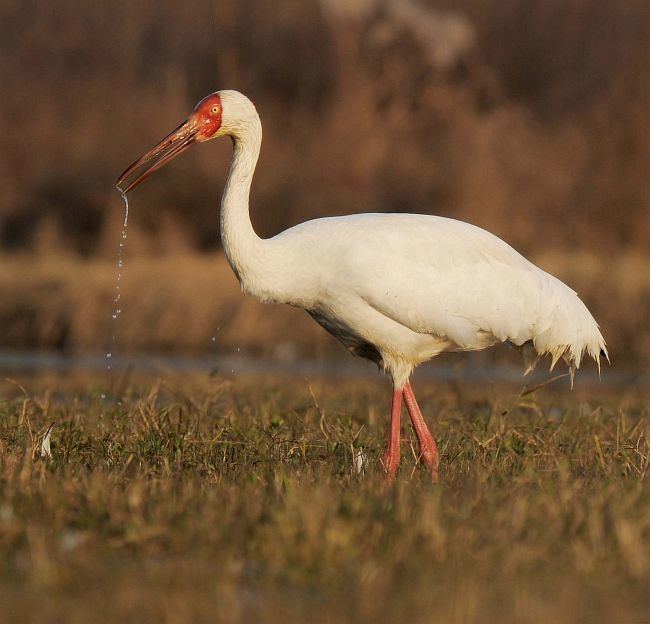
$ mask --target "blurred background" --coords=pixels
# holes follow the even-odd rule
[[[127,165],[177,125],[204,95],[221,88],[236,88],[253,98],[263,119],[265,139],[253,189],[252,220],[259,234],[267,236],[312,217],[368,211],[433,213],[465,220],[490,230],[577,290],[599,321],[616,365],[640,369],[650,366],[650,120],[650,13],[646,0],[276,0],[43,2],[6,0],[0,5],[0,324],[0,348],[101,353],[114,335],[117,349],[126,352],[213,353],[239,351],[287,359],[345,353],[301,311],[258,304],[242,295],[220,252],[218,208],[230,156],[228,141],[193,149],[132,193],[120,317],[113,323],[117,252],[125,209],[113,181]]]

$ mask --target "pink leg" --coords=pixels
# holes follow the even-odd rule
[[[438,477],[439,455],[436,443],[424,420],[409,381],[404,385],[403,394],[419,443],[420,449],[420,458],[429,469],[434,482],[438,482]]]
[[[382,465],[390,481],[392,481],[396,475],[400,462],[401,457],[400,444],[400,415],[402,403],[402,391],[394,388],[392,397],[390,435],[387,449],[381,460]]]

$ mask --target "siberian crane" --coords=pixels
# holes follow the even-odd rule
[[[393,385],[389,440],[381,462],[390,481],[396,476],[400,461],[400,412],[405,401],[420,446],[420,458],[437,481],[440,453],[421,413],[409,380],[415,367],[441,353],[479,350],[507,341],[533,355],[533,364],[539,357],[550,353],[553,367],[561,357],[567,364],[572,377],[585,353],[599,364],[601,355],[607,357],[606,345],[596,322],[576,293],[562,282],[531,263],[501,239],[476,226],[453,219],[419,214],[358,214],[309,220],[266,240],[258,237],[249,217],[249,194],[262,140],[262,126],[256,108],[247,97],[236,91],[222,90],[205,97],[182,124],[126,169],[116,183],[125,195],[151,174],[194,144],[229,135],[235,147],[221,203],[221,237],[226,256],[244,292],[266,302],[283,303],[302,308],[355,355],[369,359],[391,376]]]

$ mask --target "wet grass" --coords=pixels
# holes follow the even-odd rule
[[[0,405],[0,600],[4,621],[64,622],[347,622],[640,622],[650,617],[650,507],[647,391],[600,397],[550,390],[517,399],[510,390],[420,387],[421,405],[439,440],[444,464],[441,486],[428,483],[411,450],[411,428],[403,426],[403,464],[395,487],[387,488],[377,465],[387,425],[387,388],[369,383],[289,383],[257,379],[231,381],[190,379],[128,385],[121,402],[105,402],[92,382],[60,381],[57,393],[51,381],[4,385]],[[41,437],[52,421],[51,458],[40,458]]]

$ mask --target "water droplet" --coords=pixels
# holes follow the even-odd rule
[[[127,228],[128,224],[129,208],[127,196],[118,189],[121,193],[125,208],[123,226],[119,243],[117,257],[117,267],[115,289],[115,295],[113,299],[113,308],[111,316],[114,324],[122,312],[121,307],[117,307],[121,299],[120,286],[122,275],[122,270],[125,266],[124,255],[125,242],[127,238]],[[107,371],[111,371],[112,367],[109,360],[112,358],[112,351],[106,352],[107,366]],[[116,333],[114,328],[112,333],[110,343],[113,348],[115,347],[115,339]]]

